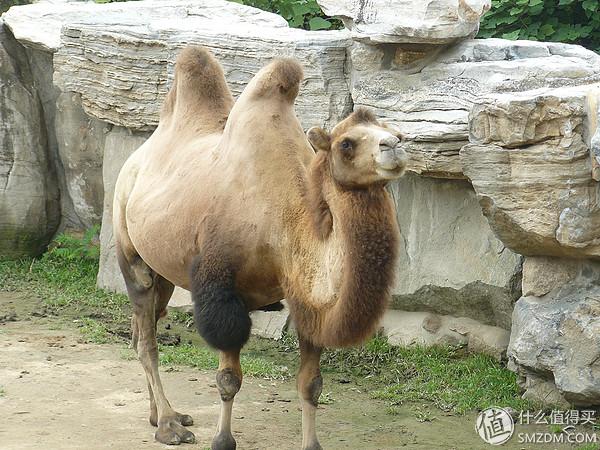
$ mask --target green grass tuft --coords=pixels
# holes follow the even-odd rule
[[[188,344],[176,346],[160,346],[160,365],[183,365],[205,370],[214,370],[218,368],[218,355],[210,349]],[[241,354],[241,360],[242,370],[245,376],[258,377],[274,380],[282,380],[290,376],[290,370],[285,366],[278,365],[273,362],[263,358],[259,358],[248,355]]]
[[[104,344],[117,341],[116,340],[115,336],[111,334],[107,328],[103,323],[91,318],[83,318],[82,321],[82,325],[80,329],[86,342],[100,344]]]

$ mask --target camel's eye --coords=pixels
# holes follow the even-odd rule
[[[344,150],[349,150],[352,146],[352,145],[351,141],[347,140],[343,140],[341,144],[341,148]]]

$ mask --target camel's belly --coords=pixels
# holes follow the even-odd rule
[[[189,270],[193,259],[200,254],[202,241],[215,238],[204,236],[206,223],[213,223],[216,216],[223,225],[223,231],[216,224],[216,235],[220,237],[226,235],[238,237],[237,242],[221,243],[235,249],[238,268],[236,275],[236,290],[252,310],[281,300],[284,295],[280,285],[279,265],[275,248],[261,238],[261,234],[257,227],[246,225],[242,230],[224,230],[233,220],[227,220],[228,213],[219,205],[191,203],[178,200],[168,200],[170,196],[157,190],[153,195],[146,194],[142,197],[132,193],[127,210],[127,221],[130,238],[136,250],[143,260],[156,272],[174,284],[185,289],[190,289]],[[196,214],[189,214],[190,209]],[[255,230],[249,233],[248,228]]]

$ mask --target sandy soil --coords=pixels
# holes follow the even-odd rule
[[[169,448],[154,441],[154,429],[147,421],[148,399],[143,372],[138,362],[122,357],[127,353],[123,346],[81,343],[77,330],[55,318],[25,317],[21,311],[16,320],[0,324],[0,386],[4,392],[0,397],[0,449],[134,449]],[[446,415],[438,410],[432,410],[433,421],[421,423],[415,419],[414,410],[407,407],[394,416],[387,414],[383,403],[375,400],[350,385],[337,383],[325,376],[325,392],[330,392],[335,401],[319,408],[318,426],[321,443],[325,449],[458,449],[462,450],[494,448],[483,443],[474,431],[474,414],[465,416]],[[293,381],[276,382],[247,377],[235,402],[233,428],[239,449],[300,449],[300,413]],[[192,415],[196,423],[189,428],[196,434],[197,444],[182,444],[182,448],[205,449],[209,447],[218,415],[218,395],[214,382],[214,373],[185,368],[160,368],[170,401],[178,411]],[[0,318],[14,303],[24,301],[0,292]],[[541,445],[527,447],[514,443],[502,447],[509,449],[534,448],[549,448]]]

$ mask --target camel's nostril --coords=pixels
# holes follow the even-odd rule
[[[393,135],[389,135],[380,141],[380,148],[382,151],[387,150],[392,150],[397,146],[400,141],[399,138]]]

